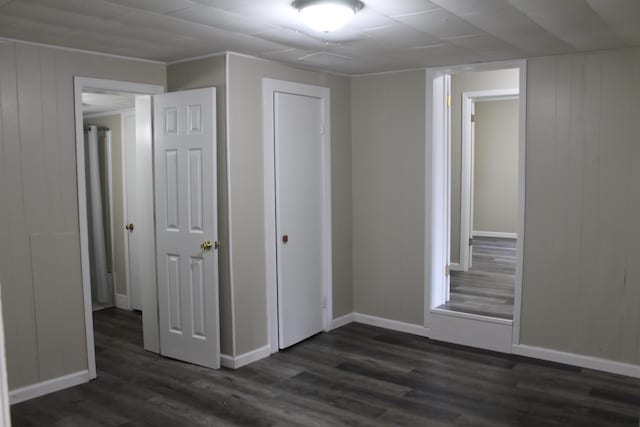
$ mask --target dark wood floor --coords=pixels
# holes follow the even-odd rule
[[[484,238],[474,237],[472,249],[472,267],[467,271],[452,271],[450,275],[450,300],[437,308],[512,320],[514,302],[516,259],[516,239]]]
[[[96,331],[98,380],[13,406],[12,413],[14,426],[228,426],[235,425],[258,426],[369,426],[373,425],[438,426],[637,426],[640,403],[640,381],[571,367],[440,343],[419,337],[359,324],[351,324],[331,332],[318,335],[296,346],[238,370],[210,370],[160,357],[142,350],[140,316],[114,308],[94,313]]]

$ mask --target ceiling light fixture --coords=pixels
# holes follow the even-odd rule
[[[315,31],[324,32],[329,32],[339,30],[354,16],[356,12],[363,8],[364,4],[358,0],[297,0],[292,3],[293,7],[298,10],[301,17],[304,23]]]

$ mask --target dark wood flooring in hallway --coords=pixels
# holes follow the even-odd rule
[[[437,308],[511,320],[513,316],[515,287],[516,260],[516,239],[481,237],[474,237],[472,249],[472,267],[467,271],[450,271],[450,300]]]
[[[268,358],[234,371],[226,369],[210,370],[160,357],[142,350],[141,317],[137,314],[116,309],[108,309],[94,313],[98,380],[12,406],[13,426],[118,426],[122,427],[141,426],[380,426],[387,425],[420,426],[637,426],[640,403],[640,381],[583,369],[440,343],[420,337],[359,324],[351,324],[328,333],[321,334]]]

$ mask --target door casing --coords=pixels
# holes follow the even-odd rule
[[[89,379],[95,379],[97,375],[95,357],[94,333],[92,311],[89,253],[89,241],[87,213],[87,191],[84,177],[85,173],[83,123],[82,102],[82,93],[86,88],[112,90],[113,91],[152,95],[166,92],[163,85],[153,85],[120,81],[79,77],[74,77],[75,122],[76,144],[76,156],[79,224],[82,280],[85,321],[85,330]],[[156,338],[149,340],[145,339],[145,349],[158,352],[159,334],[157,319],[157,300],[149,302],[147,306],[156,308],[155,313],[144,313],[143,325],[146,337]]]

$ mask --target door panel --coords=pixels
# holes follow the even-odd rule
[[[154,181],[154,160],[152,122],[153,118],[152,110],[153,100],[150,95],[136,95],[135,100],[135,180],[129,185],[134,191],[135,218],[129,221],[135,225],[132,234],[135,242],[133,248],[135,256],[131,262],[136,262],[135,269],[137,273],[136,279],[141,298],[140,302],[142,309],[144,344],[145,350],[159,353],[160,349],[158,329],[157,278],[156,254],[154,250],[155,234]]]
[[[323,330],[323,208],[322,145],[323,107],[321,99],[305,96],[282,93],[274,93],[275,126],[275,136],[276,202],[278,281],[279,335],[280,348],[288,347]]]
[[[163,355],[203,366],[218,368],[220,359],[219,346],[218,271],[216,247],[208,247],[203,243],[217,239],[215,89],[208,88],[159,95],[154,100],[156,204],[156,223],[160,336],[160,350]]]
[[[137,239],[140,234],[140,227],[141,222],[137,213],[138,194],[137,183],[139,178],[136,173],[137,169],[136,146],[136,118],[135,114],[128,114],[124,116],[123,128],[124,126],[124,138],[123,142],[125,167],[125,187],[124,191],[126,200],[125,224],[134,224],[134,230],[127,229],[122,232],[126,232],[127,277],[129,288],[131,304],[131,308],[137,310],[142,310],[142,303],[140,285],[140,267],[139,254],[142,246],[137,243]],[[155,264],[151,267],[156,268]]]

